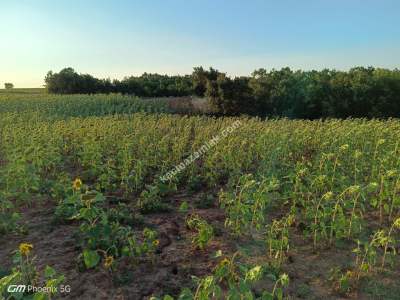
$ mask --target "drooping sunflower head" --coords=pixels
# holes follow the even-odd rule
[[[108,256],[105,258],[104,267],[108,269],[109,268],[111,267],[114,261],[114,260],[113,256]]]
[[[394,227],[398,228],[399,230],[400,228],[400,217],[396,219],[394,223]]]
[[[29,254],[33,248],[33,245],[28,243],[21,243],[19,246],[19,250],[21,254],[25,256],[29,255]]]
[[[77,191],[81,189],[82,185],[82,183],[81,179],[78,178],[74,180],[73,185],[73,189]]]
[[[285,286],[289,284],[289,276],[285,273],[284,273],[281,275],[280,276],[279,280],[280,279],[283,286]]]
[[[329,200],[333,199],[334,195],[335,194],[331,191],[329,191],[323,195],[322,198],[325,200]]]
[[[377,145],[381,145],[385,143],[386,140],[384,139],[380,139],[377,141]]]

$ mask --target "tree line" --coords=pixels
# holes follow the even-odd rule
[[[143,75],[127,77],[121,80],[98,79],[88,74],[79,74],[71,68],[66,68],[57,73],[49,72],[45,79],[47,90],[51,93],[65,94],[80,93],[112,93],[133,94],[141,97],[190,96],[194,95],[207,98],[214,113],[225,115],[236,115],[245,114],[263,117],[280,117],[313,119],[320,118],[331,118],[364,117],[371,118],[400,117],[400,70],[396,69],[392,70],[372,67],[359,67],[353,68],[348,71],[341,71],[325,69],[321,71],[294,71],[289,68],[284,68],[277,70],[258,69],[249,76],[231,77],[224,73],[212,68],[195,67],[191,75],[177,76],[144,73]]]
[[[77,94],[112,93],[132,94],[143,97],[189,96],[192,92],[192,81],[190,75],[182,76],[173,76],[145,73],[140,76],[134,76],[126,77],[122,80],[99,79],[89,74],[78,74],[73,68],[65,68],[58,73],[48,72],[45,78],[45,85],[49,93],[64,94]]]

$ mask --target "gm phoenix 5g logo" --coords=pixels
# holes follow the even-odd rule
[[[70,285],[60,285],[59,287],[51,286],[40,287],[29,285],[9,285],[7,289],[8,294],[9,293],[19,293],[24,294],[25,292],[30,293],[56,293],[60,292],[61,293],[70,293],[71,289]]]
[[[26,289],[26,285],[9,285],[7,291],[7,292],[12,293],[24,293]]]

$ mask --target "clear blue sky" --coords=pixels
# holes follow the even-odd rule
[[[145,71],[173,74],[190,73],[194,65],[213,66],[232,75],[245,75],[260,67],[275,68],[286,66],[296,69],[316,69],[327,68],[346,69],[355,65],[387,67],[391,68],[400,67],[400,0],[195,0],[144,0],[140,1],[108,0],[35,0],[3,0],[0,4],[1,9],[0,24],[0,85],[9,80],[19,87],[40,87],[43,83],[43,79],[48,70],[58,71],[64,67],[70,66],[83,73],[89,73],[99,77],[121,78],[128,75],[139,74]]]

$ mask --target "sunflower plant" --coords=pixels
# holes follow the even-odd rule
[[[50,300],[57,292],[57,287],[63,283],[66,278],[62,275],[58,275],[56,271],[51,266],[46,266],[42,274],[38,273],[35,263],[35,256],[33,256],[34,245],[25,242],[20,244],[14,254],[13,261],[14,266],[10,274],[0,279],[0,295],[1,299],[27,299]],[[42,285],[48,288],[45,292],[31,292],[26,289],[24,291],[9,293],[8,288],[11,284],[15,285],[34,286],[40,285],[39,278],[43,276],[44,280]]]
[[[186,224],[188,228],[188,229],[196,231],[196,235],[193,237],[192,242],[195,246],[202,250],[207,246],[214,236],[214,231],[213,227],[209,224],[208,225],[207,221],[201,218],[197,215],[189,215],[186,220]]]

